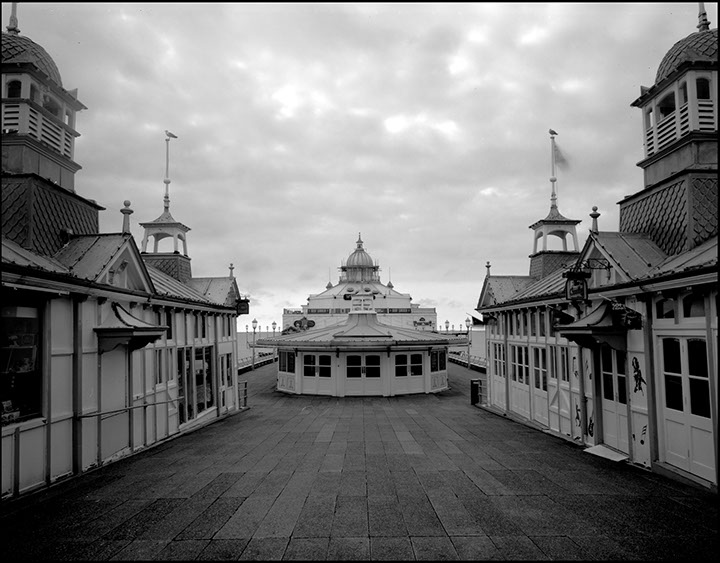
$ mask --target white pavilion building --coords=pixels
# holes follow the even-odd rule
[[[412,297],[408,294],[396,291],[391,281],[384,285],[380,280],[380,267],[366,251],[363,246],[363,241],[359,233],[355,249],[340,267],[340,277],[336,286],[329,282],[322,293],[309,295],[307,304],[298,309],[283,309],[282,330],[284,334],[315,327],[320,328],[336,324],[346,319],[352,308],[352,300],[358,297],[371,297],[373,309],[379,321],[393,327],[401,327],[429,331],[437,330],[437,314],[435,308],[424,308],[412,302]]]

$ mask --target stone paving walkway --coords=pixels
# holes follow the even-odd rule
[[[251,408],[200,430],[30,497],[3,503],[1,510],[4,559],[13,560],[484,560],[488,559],[637,560],[708,560],[717,553],[717,496],[640,469],[584,453],[582,448],[470,405],[469,380],[479,374],[450,364],[451,390],[442,394],[394,398],[319,398],[286,396],[274,391],[274,365],[247,374]]]

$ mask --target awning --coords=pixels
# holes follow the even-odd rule
[[[98,336],[98,345],[100,353],[111,351],[119,345],[126,345],[130,351],[144,347],[150,343],[155,341],[164,335],[168,327],[148,323],[132,315],[119,304],[113,302],[112,309],[114,314],[101,326],[94,329]]]
[[[606,300],[584,317],[568,325],[558,325],[554,328],[560,335],[585,348],[593,347],[599,344],[607,344],[617,350],[626,350],[627,346],[626,334],[629,329],[642,328],[641,314],[631,309],[614,300]]]

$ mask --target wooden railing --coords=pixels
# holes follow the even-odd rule
[[[73,158],[74,135],[63,126],[59,124],[28,103],[4,103],[2,115],[2,130],[16,130],[31,136],[69,158]]]

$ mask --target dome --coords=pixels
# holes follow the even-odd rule
[[[62,87],[61,77],[58,69],[54,61],[42,47],[26,37],[11,33],[2,32],[2,63],[29,63],[34,65],[59,86]]]
[[[716,27],[715,29],[696,32],[677,42],[666,54],[660,64],[656,73],[655,84],[658,84],[679,68],[681,64],[687,61],[717,61],[718,53],[718,32]]]
[[[346,262],[346,267],[374,267],[373,259],[371,257],[363,248],[363,242],[359,235],[356,249],[348,258]]]

